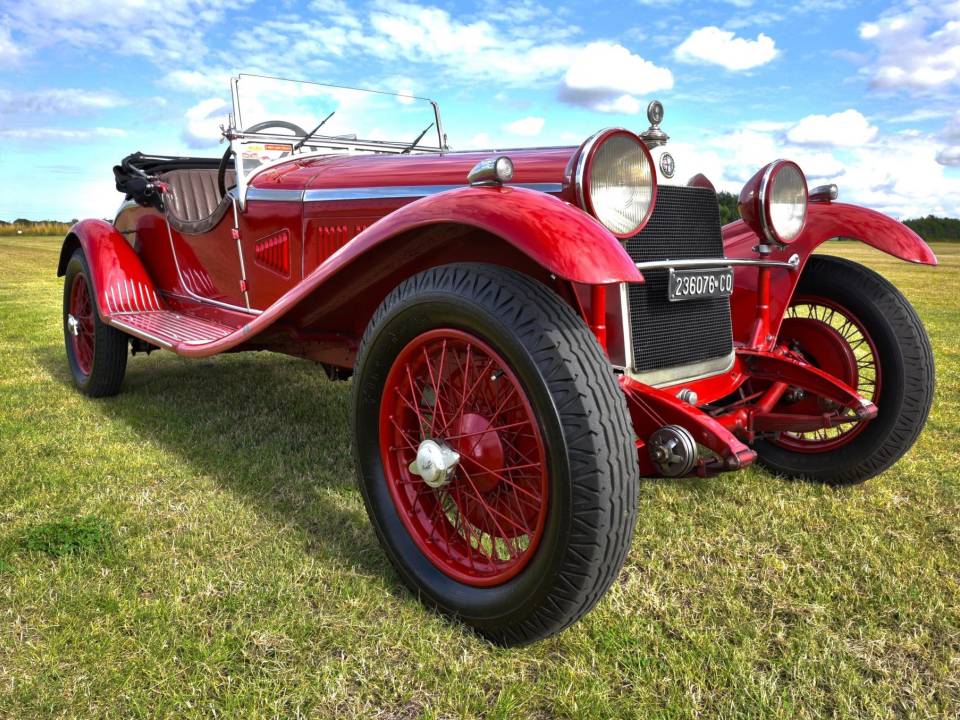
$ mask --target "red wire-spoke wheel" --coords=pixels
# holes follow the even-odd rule
[[[555,290],[511,269],[479,264],[458,264],[429,269],[400,283],[374,312],[358,349],[352,384],[352,421],[358,481],[369,518],[387,558],[417,599],[467,624],[491,640],[506,645],[524,644],[557,633],[590,610],[616,577],[629,549],[636,512],[638,457],[625,399],[609,362],[583,318]]]
[[[93,315],[94,311],[87,279],[82,272],[74,276],[70,291],[69,313],[67,319],[67,326],[69,338],[76,362],[81,373],[88,375],[92,372],[95,344],[95,332]]]
[[[859,483],[891,467],[913,444],[924,426],[932,402],[934,385],[933,355],[923,324],[907,300],[890,282],[870,269],[848,260],[817,254],[808,259],[778,333],[778,342],[806,361],[846,383],[879,408],[876,418],[861,422],[839,410],[833,403],[810,393],[789,389],[774,411],[814,417],[829,417],[832,427],[806,432],[785,432],[755,441],[759,463],[780,475],[835,484]]]
[[[881,388],[881,372],[878,349],[864,324],[851,311],[830,298],[806,294],[795,296],[787,311],[779,335],[780,341],[813,365],[831,374],[856,390],[863,397],[877,404]],[[784,432],[774,441],[782,446],[800,452],[822,452],[838,448],[852,441],[863,429],[869,421],[851,421],[809,432]],[[822,415],[836,409],[821,398],[807,395],[794,402],[788,400],[780,404],[778,411],[809,415]]]
[[[66,264],[63,297],[63,326],[67,358],[74,384],[83,393],[92,397],[102,397],[116,394],[119,390],[125,373],[127,357],[128,339],[123,333],[103,323],[97,312],[90,271],[82,251],[77,249]]]
[[[385,383],[380,408],[380,430],[386,481],[402,521],[421,551],[447,576],[469,585],[481,587],[502,584],[522,570],[536,551],[542,535],[549,503],[549,480],[543,438],[525,390],[504,358],[479,337],[462,330],[443,328],[421,334],[406,345],[395,360]],[[446,477],[428,479],[416,465],[423,443],[453,451],[458,459]]]

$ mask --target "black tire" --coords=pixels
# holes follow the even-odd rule
[[[796,295],[813,295],[827,298],[852,312],[864,326],[876,346],[882,379],[879,395],[875,401],[879,414],[845,445],[819,453],[798,452],[765,440],[757,440],[758,461],[767,468],[784,476],[841,485],[860,483],[888,469],[911,448],[924,427],[934,396],[935,374],[932,350],[926,331],[917,313],[895,286],[874,271],[846,259],[817,255],[809,260],[797,286]]]
[[[353,382],[352,416],[358,477],[367,510],[382,547],[405,583],[426,603],[464,621],[490,640],[505,645],[521,645],[555,634],[589,612],[616,578],[629,549],[635,520],[639,472],[633,432],[624,398],[605,355],[587,326],[559,297],[531,278],[510,270],[488,265],[464,264],[431,269],[409,279],[392,291],[376,312],[362,339]],[[389,370],[401,347],[428,330],[451,327],[475,334],[501,354],[524,387],[545,441],[551,499],[542,537],[530,562],[514,577],[494,587],[476,587],[456,581],[442,572],[421,552],[402,523],[386,486],[378,426],[380,398]]]
[[[104,397],[116,395],[119,391],[124,377],[127,363],[128,336],[101,321],[95,302],[92,302],[93,349],[91,365],[86,373],[77,357],[68,322],[70,314],[71,291],[75,282],[84,282],[90,298],[94,298],[93,288],[90,280],[91,274],[82,249],[77,249],[71,257],[66,268],[63,297],[63,324],[66,352],[68,363],[75,386],[84,394],[91,397]]]

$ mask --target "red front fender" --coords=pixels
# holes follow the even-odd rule
[[[370,250],[402,234],[422,228],[441,225],[467,226],[501,238],[551,273],[565,280],[586,284],[604,284],[620,282],[640,282],[643,278],[620,241],[592,217],[580,209],[549,194],[522,188],[506,186],[502,187],[465,187],[425,197],[396,210],[363,231],[320,267],[318,271],[340,269]]]
[[[154,286],[139,257],[124,237],[108,222],[91,219],[81,221],[71,228],[63,243],[58,269],[58,276],[64,275],[71,255],[78,246],[82,248],[89,268],[98,310],[102,318],[107,318],[118,312],[140,311],[161,309],[162,305]]]
[[[840,237],[858,240],[900,259],[920,264],[937,265],[936,256],[925,242],[907,226],[880,213],[863,207],[841,203],[810,203],[805,229],[797,240],[783,249],[775,249],[769,259],[786,261],[793,253],[800,257],[799,271],[777,269],[771,270],[770,333],[776,334],[805,264],[816,248],[827,240]],[[742,267],[735,268],[735,285],[732,300],[732,313],[734,338],[739,341],[748,342],[756,315],[758,271],[755,267]],[[723,227],[725,255],[731,258],[757,258],[753,248],[762,241],[743,221],[737,221]]]

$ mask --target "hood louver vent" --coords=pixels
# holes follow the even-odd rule
[[[285,276],[290,276],[290,237],[288,231],[284,230],[259,240],[255,244],[255,257],[257,264]]]

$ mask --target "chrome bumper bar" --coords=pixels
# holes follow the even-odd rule
[[[639,271],[647,270],[668,269],[715,268],[738,266],[774,267],[784,268],[794,271],[798,271],[800,264],[799,255],[793,253],[787,261],[777,261],[757,259],[707,258],[648,261],[635,263]]]

